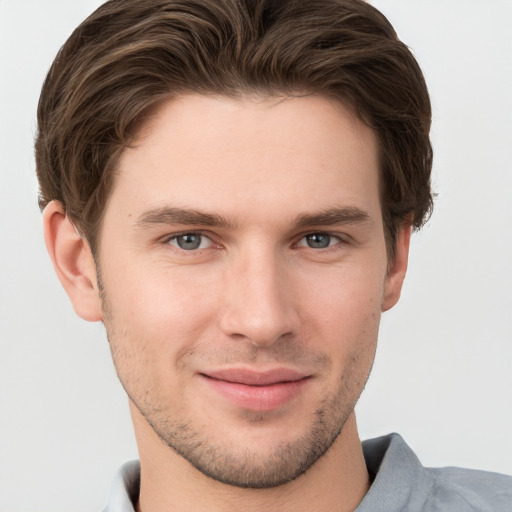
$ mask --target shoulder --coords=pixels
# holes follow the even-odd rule
[[[445,468],[424,468],[431,474],[433,481],[432,495],[431,500],[433,505],[437,505],[440,511],[445,504],[459,507],[453,510],[512,512],[512,477],[496,473],[452,467]]]
[[[373,482],[369,491],[357,511],[362,512],[416,510],[427,512],[512,512],[512,477],[495,473],[451,467],[443,468],[425,468],[411,449],[397,433],[389,435],[363,442],[363,449],[368,469]]]

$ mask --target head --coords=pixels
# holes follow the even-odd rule
[[[430,109],[425,83],[416,61],[381,14],[365,2],[336,0],[272,1],[226,0],[218,1],[125,0],[106,2],[74,32],[57,56],[45,82],[40,101],[36,155],[42,207],[46,207],[47,242],[58,273],[79,314],[89,320],[104,320],[118,374],[130,399],[138,431],[152,432],[202,473],[229,484],[245,487],[267,487],[287,483],[313,466],[338,439],[366,382],[373,360],[381,311],[396,304],[405,273],[410,227],[420,227],[432,207],[429,180],[432,154],[429,141]]]
[[[389,256],[393,256],[398,228],[405,223],[420,228],[431,211],[430,177],[432,154],[429,138],[431,115],[429,98],[421,70],[409,50],[397,37],[392,27],[382,14],[364,1],[247,1],[239,0],[176,2],[161,0],[119,1],[108,1],[78,27],[57,55],[44,84],[38,111],[39,132],[36,143],[36,160],[40,189],[40,207],[44,208],[52,199],[60,201],[78,230],[86,237],[94,253],[98,246],[103,215],[113,186],[118,161],[122,151],[132,143],[139,128],[159,103],[185,92],[236,97],[251,94],[269,97],[319,94],[334,99],[350,109],[376,133],[379,148],[382,213]]]

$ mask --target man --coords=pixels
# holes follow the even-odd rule
[[[144,0],[107,2],[77,29],[59,54],[44,85],[38,113],[39,129],[36,152],[47,245],[58,275],[77,312],[83,319],[105,323],[116,370],[128,395],[141,461],[124,467],[114,484],[108,510],[236,510],[505,510],[510,502],[510,480],[497,475],[459,470],[426,470],[397,435],[360,444],[353,409],[368,377],[374,357],[380,314],[397,303],[406,269],[411,228],[420,228],[431,210],[430,102],[420,69],[385,18],[369,5],[358,1],[289,2]]]

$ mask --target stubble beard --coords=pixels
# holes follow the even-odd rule
[[[214,442],[208,434],[206,426],[201,430],[194,427],[192,421],[180,421],[172,419],[179,414],[163,414],[160,404],[152,403],[147,393],[142,392],[142,396],[136,397],[130,390],[120,370],[123,365],[118,362],[126,356],[117,344],[112,311],[109,306],[101,280],[100,272],[98,283],[103,306],[104,322],[116,369],[119,378],[129,398],[162,442],[204,475],[224,484],[242,488],[262,489],[276,487],[291,482],[309,470],[331,447],[337,439],[353,410],[370,374],[371,362],[363,374],[359,373],[361,353],[351,356],[349,365],[340,377],[337,389],[322,400],[304,434],[296,440],[277,444],[272,451],[263,457],[257,446],[234,446],[229,438],[224,444]],[[251,420],[255,423],[262,420],[254,416]]]
[[[263,489],[275,487],[289,483],[308,471],[321,457],[325,455],[335,442],[352,412],[368,376],[362,385],[353,386],[359,380],[348,373],[340,379],[338,389],[329,396],[324,398],[314,413],[310,422],[302,436],[294,440],[277,444],[264,454],[257,444],[238,446],[229,438],[219,442],[210,435],[207,426],[196,427],[194,420],[183,419],[185,415],[165,413],[155,404],[147,400],[147,396],[138,398],[130,395],[125,385],[130,399],[162,442],[183,458],[204,475],[221,483],[241,488]],[[249,420],[257,429],[260,424],[265,425],[265,417],[254,415]],[[182,420],[175,420],[179,415]]]
[[[191,423],[173,421],[151,412],[152,408],[150,404],[141,405],[131,397],[130,398],[161,441],[206,476],[224,484],[242,488],[262,489],[283,485],[294,480],[307,471],[326,453],[336,440],[353,410],[353,406],[343,408],[343,397],[338,394],[325,400],[315,412],[313,421],[305,434],[296,440],[276,445],[271,452],[263,456],[257,446],[236,447],[228,438],[224,444],[216,443],[209,438],[207,431],[200,431],[194,428]]]

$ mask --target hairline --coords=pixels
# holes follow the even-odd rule
[[[229,91],[203,90],[199,91],[193,88],[185,88],[153,98],[142,110],[134,120],[134,128],[130,134],[124,146],[120,145],[113,151],[114,156],[110,163],[112,167],[110,171],[110,187],[101,210],[95,232],[89,236],[77,225],[77,229],[87,241],[94,259],[98,257],[101,250],[101,237],[104,218],[113,192],[116,185],[116,178],[121,171],[119,166],[123,153],[128,149],[136,147],[147,136],[154,118],[168,103],[186,96],[216,97],[220,99],[230,99],[238,101],[262,101],[276,100],[280,102],[290,99],[316,96],[325,99],[345,114],[349,115],[373,132],[376,142],[378,173],[379,206],[383,227],[388,264],[394,260],[397,239],[388,230],[386,220],[384,216],[384,202],[382,148],[383,142],[378,132],[358,111],[357,106],[327,90],[286,90],[264,90],[248,87],[241,87]],[[403,219],[402,225],[409,225],[408,219]]]

